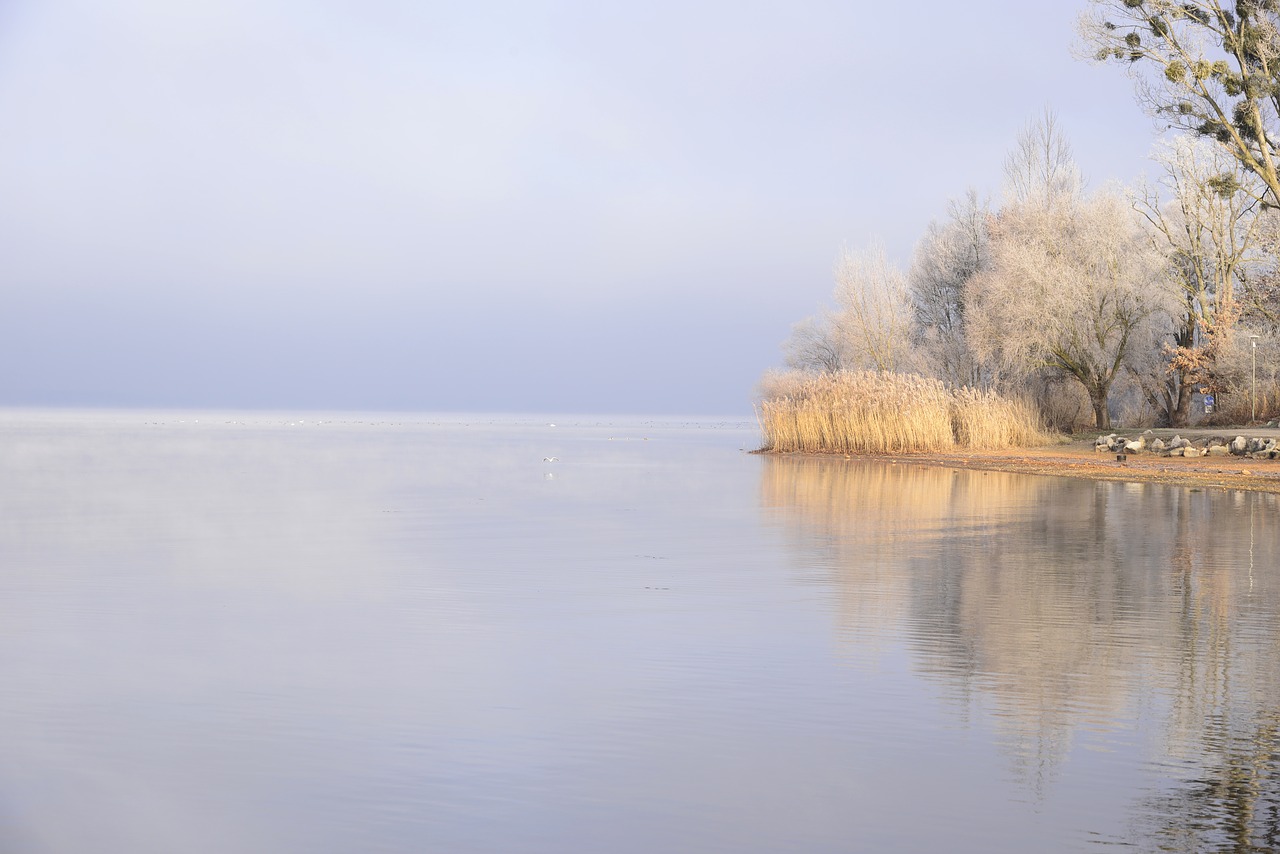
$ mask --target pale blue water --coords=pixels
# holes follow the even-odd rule
[[[1280,847],[1280,594],[1275,496],[964,472],[888,463],[753,456],[754,423],[666,419],[6,412],[0,424],[0,852],[758,852],[1240,850]]]

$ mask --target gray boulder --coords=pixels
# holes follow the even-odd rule
[[[1248,440],[1242,436],[1237,436],[1229,443],[1229,450],[1231,454],[1239,456],[1243,455],[1246,451],[1248,444]]]

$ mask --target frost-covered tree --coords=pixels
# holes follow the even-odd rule
[[[796,325],[786,346],[788,365],[794,368],[817,371],[848,370],[871,370],[889,372],[906,370],[912,362],[910,342],[911,309],[905,275],[889,261],[882,245],[875,242],[869,249],[857,252],[844,249],[835,266],[835,308]]]
[[[1112,61],[1127,67],[1133,77],[1140,103],[1162,123],[1212,140],[1260,180],[1258,196],[1271,206],[1280,205],[1280,42],[1280,4],[1272,0],[1238,0],[1232,4],[1211,0],[1091,0],[1094,8],[1081,17],[1080,28],[1087,52],[1099,61]],[[1222,174],[1223,189],[1230,189],[1228,173]]]
[[[1267,210],[1260,213],[1257,222],[1258,248],[1262,263],[1246,267],[1240,276],[1242,286],[1240,296],[1241,300],[1242,324],[1260,332],[1264,331],[1272,335],[1280,335],[1280,211]]]
[[[784,346],[786,365],[792,369],[816,373],[841,371],[850,360],[845,352],[843,336],[839,334],[836,320],[832,312],[828,311],[818,316],[808,318],[793,325],[790,337]]]
[[[869,249],[857,252],[844,250],[836,264],[836,282],[837,324],[843,339],[848,368],[889,372],[907,370],[911,361],[909,337],[911,314],[906,278],[902,271],[890,262],[882,244],[875,242]]]
[[[1070,144],[1051,109],[1046,108],[1040,117],[1028,123],[1018,137],[1014,148],[1006,157],[1004,164],[1006,202],[1013,205],[1051,207],[1061,201],[1069,203],[1075,200],[1082,191],[1084,182]]]
[[[930,222],[925,234],[916,246],[908,276],[908,285],[914,316],[916,346],[923,368],[953,386],[982,386],[986,384],[982,365],[975,357],[965,334],[965,287],[969,280],[989,266],[989,222],[991,215],[988,205],[978,198],[976,191],[971,190],[963,199],[951,201],[947,222]]]
[[[967,298],[971,307],[968,332],[980,356],[999,359],[1011,372],[1030,373],[1044,368],[1057,371],[1077,379],[1089,396],[1097,428],[1110,427],[1108,400],[1112,385],[1124,366],[1138,355],[1151,353],[1168,327],[1168,312],[1177,306],[1164,255],[1155,249],[1125,197],[1112,191],[1089,196],[1061,197],[1051,206],[1021,202],[1005,206],[993,228],[991,270],[971,280]]]
[[[1244,304],[1238,298],[1249,290],[1251,271],[1259,265],[1257,198],[1261,191],[1261,180],[1244,169],[1217,144],[1183,135],[1160,144],[1154,158],[1162,170],[1154,185],[1144,186],[1135,196],[1135,206],[1150,224],[1157,246],[1169,255],[1171,275],[1180,292],[1180,305],[1173,319],[1172,338],[1164,348],[1167,359],[1160,360],[1156,371],[1137,375],[1149,402],[1164,422],[1177,427],[1188,423],[1192,395],[1197,387],[1219,388],[1219,358],[1229,347]]]

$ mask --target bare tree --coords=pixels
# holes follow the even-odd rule
[[[1079,168],[1074,159],[1071,145],[1065,136],[1053,111],[1046,107],[1040,118],[1030,121],[1019,135],[1014,148],[1007,156],[1004,163],[1006,199],[1010,204],[1049,207],[1060,201],[1069,201],[1078,197],[1083,188],[1083,180]]]
[[[1280,211],[1266,210],[1260,214],[1257,223],[1258,245],[1262,263],[1249,266],[1240,271],[1242,322],[1260,332],[1264,331],[1273,335],[1280,335]]]
[[[1089,198],[1062,197],[1049,208],[1035,203],[1012,204],[1003,210],[993,231],[991,271],[973,278],[968,289],[970,312],[968,331],[980,355],[998,358],[1011,370],[1025,374],[1047,367],[1075,378],[1088,393],[1098,428],[1110,427],[1108,399],[1112,384],[1124,365],[1137,354],[1150,351],[1167,327],[1167,312],[1176,306],[1176,295],[1169,283],[1165,259],[1139,226],[1131,206],[1116,192],[1104,192]]]
[[[913,363],[910,343],[911,309],[905,275],[889,261],[882,245],[876,241],[869,249],[859,252],[843,250],[835,266],[835,308],[796,325],[785,347],[788,366],[811,371],[868,370],[891,372],[907,370]]]
[[[913,309],[917,347],[925,369],[950,385],[980,387],[987,384],[981,364],[975,358],[965,335],[965,285],[974,276],[989,266],[989,221],[992,215],[986,203],[979,200],[976,191],[970,190],[962,200],[953,200],[949,206],[949,218],[945,223],[931,222],[915,250],[908,276],[909,291]]]
[[[808,318],[794,325],[789,339],[784,346],[786,365],[793,369],[810,372],[834,372],[844,369],[849,360],[845,352],[843,336],[838,333],[836,323],[831,312],[826,312],[818,316]]]
[[[847,368],[890,372],[907,370],[912,359],[909,338],[911,314],[906,277],[888,258],[882,243],[874,242],[869,249],[859,252],[843,251],[836,265],[836,303],[835,326],[842,339]]]
[[[1155,372],[1136,374],[1149,401],[1163,420],[1173,426],[1187,425],[1193,391],[1203,386],[1219,390],[1218,357],[1228,348],[1242,308],[1237,292],[1245,292],[1252,277],[1248,273],[1259,264],[1257,198],[1262,189],[1261,180],[1241,167],[1217,144],[1181,135],[1161,145],[1154,158],[1163,170],[1155,185],[1143,186],[1135,196],[1135,206],[1150,224],[1158,246],[1169,255],[1171,274],[1179,289],[1181,305],[1175,315],[1171,342],[1166,343],[1163,363]]]

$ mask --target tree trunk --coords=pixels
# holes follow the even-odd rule
[[[1108,407],[1108,388],[1087,387],[1094,414],[1096,428],[1102,430],[1109,429],[1111,425]]]
[[[1186,372],[1179,372],[1178,379],[1178,393],[1175,407],[1171,414],[1171,427],[1186,427],[1189,423],[1190,411],[1194,389]]]

